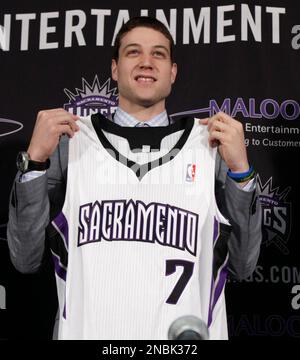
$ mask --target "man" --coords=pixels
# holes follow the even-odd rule
[[[161,126],[168,125],[170,121],[165,110],[165,101],[176,78],[177,67],[172,58],[173,40],[167,29],[155,19],[143,17],[132,19],[123,26],[116,39],[115,51],[112,63],[112,77],[118,83],[119,95],[119,106],[112,122],[107,123],[100,115],[84,120],[61,109],[46,110],[39,113],[27,153],[22,155],[19,167],[23,173],[18,173],[11,197],[8,236],[11,258],[17,269],[26,273],[36,272],[41,265],[45,251],[45,238],[53,239],[51,246],[57,273],[60,302],[60,338],[165,338],[170,320],[190,309],[178,305],[183,298],[177,287],[163,290],[172,294],[164,303],[163,311],[156,308],[157,304],[144,304],[144,309],[153,306],[152,312],[143,314],[143,307],[140,302],[133,303],[132,292],[127,280],[135,275],[129,270],[132,253],[141,249],[133,249],[124,241],[111,255],[110,250],[115,245],[118,231],[124,237],[132,240],[129,209],[146,213],[154,200],[150,197],[146,205],[138,196],[144,196],[140,189],[142,178],[141,171],[146,169],[141,164],[131,181],[132,173],[115,162],[106,167],[111,160],[104,151],[108,146],[118,158],[138,165],[134,153],[129,160],[119,154],[118,143],[125,136],[121,126],[146,126],[142,129],[132,129],[134,135],[139,134],[147,141],[146,131],[163,141]],[[211,118],[201,120],[202,126],[193,126],[194,119],[182,119],[166,128],[166,138],[175,144],[175,138],[182,143],[180,150],[194,133],[206,136],[200,128],[206,127],[209,133],[203,148],[210,165],[213,149],[217,146],[223,161],[218,157],[216,163],[216,195],[219,208],[232,225],[232,231],[228,243],[224,243],[229,274],[239,279],[249,276],[256,266],[261,239],[259,204],[257,200],[253,167],[249,167],[244,140],[243,128],[240,123],[224,113],[219,113]],[[58,215],[62,209],[71,214],[78,198],[88,196],[72,192],[84,171],[80,173],[91,160],[96,174],[84,179],[97,178],[100,184],[105,184],[110,167],[115,167],[130,180],[126,187],[107,188],[112,198],[106,198],[106,185],[100,186],[99,194],[94,194],[94,180],[88,185],[77,189],[81,193],[81,188],[93,192],[93,202],[85,205],[79,202],[79,223],[73,227],[79,231],[67,241],[65,236],[59,246],[53,241],[56,232],[65,235],[62,223],[66,224],[64,216]],[[170,214],[170,219],[178,221],[177,226],[173,232],[179,231],[179,244],[173,239],[175,245],[182,251],[182,235],[192,238],[191,232],[195,231],[197,214],[172,205],[159,205],[153,207],[156,218],[162,223],[154,236],[158,237],[168,225],[165,221],[166,213]],[[96,302],[88,305],[95,309],[93,314],[83,314],[79,304],[74,298],[85,292],[83,275],[75,270],[86,264],[81,270],[89,273],[89,256],[100,267],[97,272],[94,267],[90,276],[95,276],[97,292],[88,288]],[[215,304],[208,304],[200,315],[209,325],[214,338],[226,338],[227,333],[223,325],[216,330],[211,319]],[[160,287],[155,287],[151,292],[150,281],[159,281],[149,276],[146,289],[137,279],[133,286],[135,297],[141,300],[157,292],[159,297]],[[94,160],[98,155],[97,151],[83,161],[77,169],[75,164],[82,158],[81,151],[91,151],[88,145],[82,146],[88,137],[106,160],[105,164],[99,159]],[[91,226],[91,222],[97,223],[105,211],[115,235],[105,237],[109,227]],[[105,250],[90,250],[92,242],[100,241],[95,234],[101,231],[103,249],[111,242],[111,247]],[[118,203],[118,211],[112,201],[107,208],[101,196],[108,202],[114,198],[131,199],[134,195],[136,199]],[[191,170],[185,180],[192,183],[195,179],[196,164],[187,164]],[[113,270],[115,263],[131,276],[123,277],[121,269],[110,277],[109,269]],[[144,235],[137,233],[144,226],[140,222],[135,231],[136,241],[145,240]],[[208,176],[206,185],[209,192],[214,196],[213,179]],[[218,309],[224,324],[224,301],[222,300]],[[172,273],[170,266],[179,266],[171,258],[165,275]],[[82,263],[69,272],[70,264],[75,259]],[[147,325],[147,321],[152,323],[151,332],[144,330],[141,323]],[[68,141],[64,134],[71,138],[72,150],[68,157]],[[197,244],[191,240],[187,250],[192,253]],[[75,296],[70,287],[74,288],[77,280],[80,292]],[[180,264],[184,267],[193,263],[185,259]],[[166,245],[166,240],[155,238],[157,243]],[[53,226],[46,231],[49,221],[54,219]],[[58,246],[64,248],[64,261]],[[99,272],[107,274],[105,278],[98,278]],[[119,325],[116,313],[123,317]],[[157,215],[159,211],[165,213],[160,219]],[[214,199],[208,202],[214,209]],[[113,211],[118,220],[111,219]],[[169,194],[169,201],[177,195]],[[118,308],[113,311],[111,301]],[[138,143],[139,136],[134,136],[134,141]],[[145,316],[142,320],[137,315],[141,313]],[[120,136],[118,142],[112,134]],[[178,202],[187,200],[179,196]],[[122,257],[123,245],[126,258]],[[111,294],[103,299],[103,293]],[[210,274],[206,287],[210,285]],[[168,166],[175,163],[168,160]],[[159,165],[159,172],[165,170]],[[119,211],[124,212],[122,220]],[[137,265],[136,272],[142,271]],[[104,318],[108,314],[113,319]],[[30,157],[29,166],[26,157]],[[159,158],[148,163],[153,164]],[[186,139],[181,141],[186,132]],[[153,264],[156,254],[154,249]],[[156,190],[152,196],[156,198]],[[146,255],[145,262],[150,259]],[[167,319],[161,320],[167,314]]]

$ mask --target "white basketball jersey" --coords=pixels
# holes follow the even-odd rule
[[[51,246],[55,265],[60,310],[59,339],[167,339],[169,327],[174,320],[185,315],[193,315],[205,321],[208,326],[211,339],[227,339],[227,325],[224,292],[227,270],[227,239],[229,224],[218,211],[214,195],[216,150],[208,146],[208,132],[206,127],[198,124],[198,119],[184,118],[167,127],[151,128],[123,128],[97,114],[78,120],[80,130],[70,141],[66,196],[62,211],[52,223],[59,236],[52,240]]]

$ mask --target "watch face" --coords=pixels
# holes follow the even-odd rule
[[[20,170],[22,172],[26,171],[28,167],[28,156],[26,152],[19,152],[17,156],[16,164],[19,171]]]

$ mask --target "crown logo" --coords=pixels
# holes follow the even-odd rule
[[[91,85],[82,77],[82,84],[81,88],[76,87],[75,90],[72,91],[66,88],[65,87],[64,92],[69,99],[69,103],[64,104],[64,108],[70,112],[76,114],[80,116],[86,116],[92,113],[100,112],[107,115],[111,115],[115,110],[117,106],[118,102],[118,91],[116,87],[112,88],[111,85],[111,80],[109,77],[102,86],[99,81],[97,74]]]

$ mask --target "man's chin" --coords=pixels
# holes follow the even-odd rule
[[[136,99],[136,103],[143,107],[148,108],[156,105],[161,102],[165,100],[165,97],[153,98],[155,97],[140,97]]]
[[[146,99],[139,101],[139,105],[146,108],[149,108],[155,105],[156,105],[157,102],[156,101],[148,100],[144,100]]]

